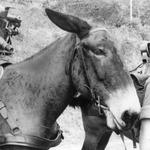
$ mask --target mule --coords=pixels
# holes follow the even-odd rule
[[[80,94],[84,99],[82,108],[86,110],[87,106],[101,102],[99,98],[102,98],[103,106],[111,111],[111,115],[104,109],[107,120],[107,125],[110,128],[115,130],[119,126],[121,131],[129,125],[124,118],[126,113],[129,113],[131,117],[137,118],[140,111],[140,104],[132,81],[122,62],[121,58],[118,54],[115,46],[108,33],[99,29],[99,28],[96,29],[83,20],[76,17],[51,10],[47,8],[45,11],[51,21],[57,25],[57,26],[66,31],[71,32],[64,37],[57,40],[33,56],[21,62],[11,65],[5,65],[3,75],[0,81],[0,98],[2,107],[1,110],[5,110],[7,113],[1,113],[2,118],[1,123],[0,149],[7,150],[33,150],[37,149],[42,150],[46,150],[60,143],[62,137],[61,132],[57,123],[57,119],[68,105]],[[113,120],[116,118],[117,123]]]

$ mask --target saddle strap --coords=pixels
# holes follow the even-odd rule
[[[52,140],[45,138],[29,135],[23,135],[25,134],[18,135],[6,134],[2,136],[0,136],[0,138],[3,138],[4,139],[2,143],[0,143],[0,147],[9,146],[22,146],[29,147],[42,150],[47,150],[52,147],[54,147],[60,144],[63,138],[62,132],[60,129],[59,131],[56,138]]]

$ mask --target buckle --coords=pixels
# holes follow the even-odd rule
[[[98,108],[99,115],[102,116],[103,114],[102,108],[103,109],[101,106],[101,101],[100,96],[96,96],[98,97],[95,99],[95,104]]]

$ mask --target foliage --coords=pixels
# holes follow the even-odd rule
[[[129,17],[130,10],[129,1],[117,0],[46,0],[42,2],[44,7],[52,6],[50,7],[59,11],[63,11],[78,16],[89,19],[90,18],[92,18],[93,21],[103,23],[101,24],[110,25],[116,27],[120,27],[123,25],[125,25],[135,27],[138,23],[142,23],[142,25],[149,24],[150,24],[150,1],[148,0],[133,0],[133,19],[131,23]]]
[[[150,25],[150,1],[148,0],[143,0],[142,3],[141,7],[140,8],[140,18],[143,25],[147,24]]]
[[[54,9],[66,12],[69,12],[70,14],[74,14],[77,16],[83,17],[88,19],[91,18],[95,21],[101,22],[103,24],[109,25],[117,27],[121,27],[123,25],[130,25],[129,20],[130,22],[129,17],[130,9],[129,2],[130,0],[124,1],[126,0],[5,0],[5,1],[9,1],[17,3],[24,4],[30,3],[31,4],[36,2],[37,3],[42,3],[43,8],[48,7],[50,7]],[[133,18],[135,18],[131,23],[134,28],[135,24],[140,23],[143,25],[150,25],[150,1],[148,0],[133,0]],[[0,0],[0,1],[4,1],[4,0]]]

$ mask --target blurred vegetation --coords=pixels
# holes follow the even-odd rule
[[[139,49],[141,40],[150,40],[150,0],[133,0],[133,19],[130,23],[129,12],[129,0],[0,0],[1,4],[2,3],[8,2],[7,6],[15,6],[17,15],[21,16],[22,22],[20,30],[21,34],[19,37],[14,37],[13,42],[15,50],[14,56],[10,62],[18,62],[32,55],[46,46],[52,42],[57,38],[62,35],[63,31],[55,26],[48,18],[44,13],[43,8],[48,7],[55,10],[80,17],[93,23],[100,26],[105,27],[110,31],[115,39],[118,51],[123,58],[123,60],[126,65],[128,70],[131,70],[138,66],[141,62],[140,52]],[[62,115],[59,119],[60,125],[64,132],[65,139],[61,145],[67,145],[67,148],[60,148],[56,147],[56,149],[71,149],[71,144],[76,150],[78,145],[82,144],[84,138],[83,127],[81,120],[81,114],[78,112],[72,112],[75,110],[69,110]],[[16,11],[13,8],[12,11]],[[112,147],[109,149],[113,149]],[[115,144],[116,146],[116,139]]]
[[[50,7],[59,11],[61,11],[76,15],[87,19],[92,18],[96,23],[96,21],[101,23],[105,25],[108,25],[116,27],[120,27],[124,25],[129,26],[135,27],[140,25],[142,26],[146,25],[150,25],[150,0],[133,0],[133,18],[132,22],[130,22],[129,17],[130,8],[129,4],[130,0],[0,0],[1,1],[7,1],[15,3],[26,4],[31,3],[29,4],[36,3],[41,3],[43,7]]]
[[[46,0],[42,2],[44,8],[45,7],[49,7],[57,10],[58,11],[65,12],[88,19],[92,19],[92,22],[94,22],[102,24],[106,26],[109,26],[119,28],[123,26],[136,29],[141,35],[142,39],[145,40],[150,40],[149,38],[149,34],[150,32],[147,32],[147,29],[149,29],[150,23],[150,0],[133,0],[133,19],[131,22],[129,16],[130,8],[129,4],[130,0]]]
[[[80,16],[88,18],[90,18],[92,17],[94,21],[96,21],[109,25],[117,27],[119,27],[123,25],[133,25],[133,27],[136,25],[140,24],[145,25],[150,25],[150,1],[148,0],[133,0],[133,22],[131,23],[129,23],[129,11],[130,13],[129,6],[129,0],[123,1],[125,0],[47,0],[43,1],[43,7],[49,6],[53,6],[50,4],[54,3],[53,8],[55,8],[58,10],[59,10]],[[30,0],[25,0],[28,1]],[[31,0],[33,1],[35,0]]]
[[[150,0],[133,0],[133,18],[131,22],[130,19],[130,6],[129,4],[130,0],[45,0],[43,3],[43,7],[49,7],[58,11],[59,11],[75,15],[81,17],[85,19],[88,19],[97,24],[100,24],[107,28],[112,29],[112,32],[114,36],[117,40],[120,50],[122,56],[124,56],[124,60],[129,70],[135,67],[139,62],[141,58],[140,56],[139,49],[140,42],[143,40],[150,40]]]
[[[65,13],[74,15],[89,21],[94,24],[99,25],[108,29],[110,29],[114,36],[117,40],[118,47],[120,48],[121,55],[124,56],[124,59],[129,69],[138,65],[140,60],[139,45],[142,40],[150,40],[150,0],[133,0],[133,18],[130,22],[130,8],[129,4],[130,0],[0,0],[1,1],[5,1],[9,2],[13,4],[15,3],[20,4],[26,6],[30,5],[30,6],[34,7],[36,2],[41,9],[42,6],[42,9],[46,7]],[[54,24],[46,24],[46,20],[43,20],[43,17],[39,11],[35,9],[31,8],[26,15],[23,16],[24,20],[26,20],[25,29],[27,24],[33,30],[38,28],[38,32],[40,27],[43,29],[49,27],[54,30],[56,29]]]

